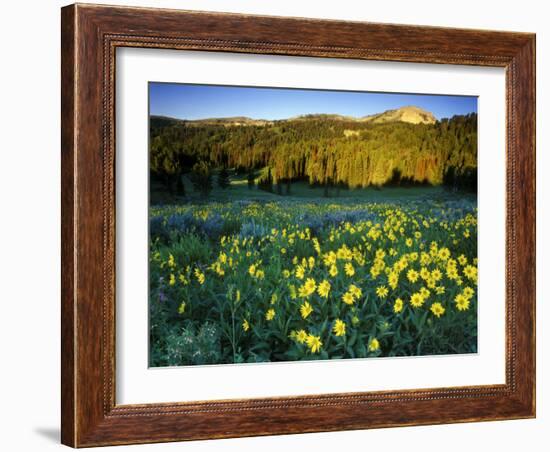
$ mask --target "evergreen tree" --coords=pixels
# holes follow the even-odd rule
[[[222,167],[218,174],[218,178],[217,181],[218,185],[221,189],[225,189],[229,187],[230,187],[231,184],[230,180],[229,173],[225,167]]]
[[[251,170],[248,172],[247,179],[248,187],[250,190],[254,188],[255,184],[255,179],[254,172],[255,171]]]
[[[258,188],[265,191],[269,192],[273,192],[273,178],[271,172],[271,168],[268,168],[267,174],[263,176],[262,177],[259,181],[258,184]]]
[[[450,167],[457,182],[452,186],[462,189],[475,190],[477,166],[477,115],[473,113],[441,120],[433,124],[413,124],[402,122],[374,123],[331,119],[330,115],[316,115],[300,120],[279,121],[260,126],[229,126],[214,122],[190,125],[183,121],[151,117],[150,173],[164,184],[169,192],[177,191],[177,180],[198,162],[207,161],[217,168],[234,167],[248,175],[249,188],[253,188],[253,171],[263,167],[268,174],[259,181],[267,191],[273,191],[273,181],[282,181],[309,180],[311,184],[325,186],[328,194],[331,187],[342,184],[342,188],[381,186],[388,184],[414,185],[418,184],[447,185]],[[395,170],[401,175],[399,181],[394,180]]]
[[[212,182],[212,174],[211,170],[209,166],[206,162],[202,161],[197,163],[193,166],[192,171],[191,179],[194,187],[196,191],[200,192],[201,196],[206,198],[209,194],[213,187]]]
[[[177,194],[181,196],[185,196],[185,187],[183,183],[182,176],[181,174],[177,174],[176,191]]]

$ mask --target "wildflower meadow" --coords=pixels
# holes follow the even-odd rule
[[[472,201],[450,199],[445,201],[428,201],[365,203],[318,201],[251,201],[219,202],[197,205],[155,207],[151,208],[150,275],[150,315],[151,365],[158,366],[221,363],[234,363],[462,353],[477,351],[477,233],[476,206]]]
[[[150,367],[386,357],[476,353],[478,324],[477,187],[477,97],[162,83],[149,83],[149,361]]]

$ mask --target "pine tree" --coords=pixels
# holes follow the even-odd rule
[[[218,185],[221,189],[225,189],[229,187],[230,187],[231,184],[229,174],[226,168],[222,167],[223,168],[219,171],[217,181]]]
[[[281,180],[278,180],[276,184],[277,194],[281,196],[283,195],[283,188]]]
[[[404,185],[429,184],[454,186],[458,189],[475,189],[475,174],[477,166],[477,117],[475,113],[441,120],[433,124],[410,124],[402,122],[374,124],[314,117],[301,121],[288,121],[262,126],[230,127],[214,124],[195,125],[191,127],[186,124],[155,117],[151,118],[151,136],[150,161],[151,175],[164,184],[166,191],[176,194],[179,188],[178,179],[198,162],[209,162],[216,167],[237,168],[248,176],[249,189],[254,187],[254,170],[264,168],[260,182],[264,190],[275,191],[274,182],[288,183],[294,180],[309,180],[313,186],[323,186],[328,182],[328,195],[341,183],[341,188],[367,187],[377,185],[395,184],[394,170],[400,171],[400,183]],[[449,169],[455,172],[456,182],[449,185]]]
[[[193,166],[192,171],[191,179],[194,187],[196,191],[200,192],[201,196],[206,198],[209,194],[213,187],[212,182],[212,175],[211,170],[208,164],[204,161],[200,161]]]
[[[255,186],[255,177],[253,169],[248,172],[247,179],[248,187],[250,190],[254,188]]]
[[[273,178],[271,172],[271,168],[268,168],[267,174],[263,176],[260,180],[258,184],[258,188],[265,191],[269,192],[273,192]]]

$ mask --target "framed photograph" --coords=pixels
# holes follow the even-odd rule
[[[524,418],[535,417],[535,38],[534,34],[75,4],[62,8],[62,443],[78,447]]]

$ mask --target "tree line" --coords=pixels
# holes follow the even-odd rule
[[[170,190],[176,190],[183,174],[191,172],[196,179],[211,168],[232,169],[250,176],[252,172],[262,169],[263,179],[258,183],[281,185],[296,180],[307,180],[311,184],[352,188],[391,185],[444,184],[456,189],[477,190],[477,115],[472,113],[439,120],[434,124],[413,124],[402,122],[375,124],[325,118],[277,121],[263,125],[230,126],[218,124],[205,124],[152,117],[150,124],[150,175],[163,181]]]

